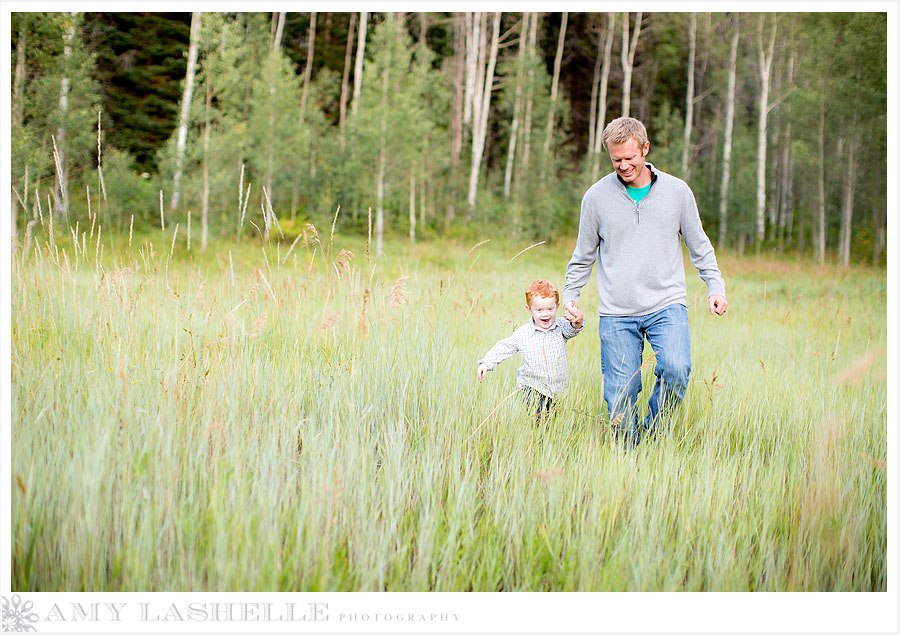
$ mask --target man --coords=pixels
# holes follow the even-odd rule
[[[613,120],[603,131],[602,141],[615,171],[595,183],[583,196],[577,242],[567,269],[562,298],[566,319],[577,311],[576,303],[596,261],[599,302],[598,313],[604,395],[617,436],[624,432],[626,444],[633,446],[656,431],[661,416],[682,401],[690,373],[690,344],[685,281],[680,236],[689,250],[691,261],[707,285],[709,314],[723,315],[727,307],[724,284],[711,244],[702,227],[694,197],[686,183],[645,161],[650,146],[645,127],[636,119],[625,117]],[[634,405],[641,389],[642,352],[645,337],[656,354],[655,379],[647,416],[639,423]]]

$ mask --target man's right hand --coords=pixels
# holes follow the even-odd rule
[[[481,364],[478,366],[477,373],[477,378],[479,382],[483,382],[486,372],[487,372],[487,368],[485,364]]]
[[[574,300],[570,300],[564,307],[563,315],[565,319],[571,322],[578,321],[579,316],[583,317],[583,313],[579,311],[576,304]]]

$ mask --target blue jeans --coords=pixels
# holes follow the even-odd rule
[[[601,342],[601,365],[605,397],[611,421],[616,424],[636,443],[644,433],[654,431],[667,411],[677,406],[683,398],[690,374],[690,334],[686,307],[681,304],[674,304],[648,315],[631,317],[599,316],[599,334]],[[655,382],[648,406],[648,414],[639,424],[635,406],[641,387],[642,354],[645,336],[656,356]]]
[[[526,407],[535,417],[539,423],[542,419],[552,414],[555,407],[555,404],[551,398],[528,386],[524,386],[519,389],[522,395]]]

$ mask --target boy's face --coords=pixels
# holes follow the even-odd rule
[[[530,304],[526,304],[526,308],[531,314],[537,327],[542,330],[548,330],[554,324],[558,307],[555,297],[543,297],[535,295],[531,299]]]

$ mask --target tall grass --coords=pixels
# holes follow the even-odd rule
[[[188,250],[171,229],[135,239],[116,254],[36,232],[32,244],[14,254],[12,278],[12,587],[18,591],[247,590],[518,590],[886,590],[886,276],[882,270],[821,268],[797,263],[719,257],[728,283],[729,311],[722,319],[708,316],[702,286],[688,266],[693,372],[686,399],[663,437],[627,453],[610,438],[602,391],[593,281],[582,295],[588,328],[569,344],[570,388],[555,419],[537,426],[515,398],[504,400],[514,387],[516,359],[501,365],[482,385],[474,381],[475,360],[528,316],[521,307],[525,285],[539,276],[561,283],[569,242],[523,250],[525,244],[389,243],[378,260],[357,240],[311,233],[299,242],[212,243],[206,254]]]

